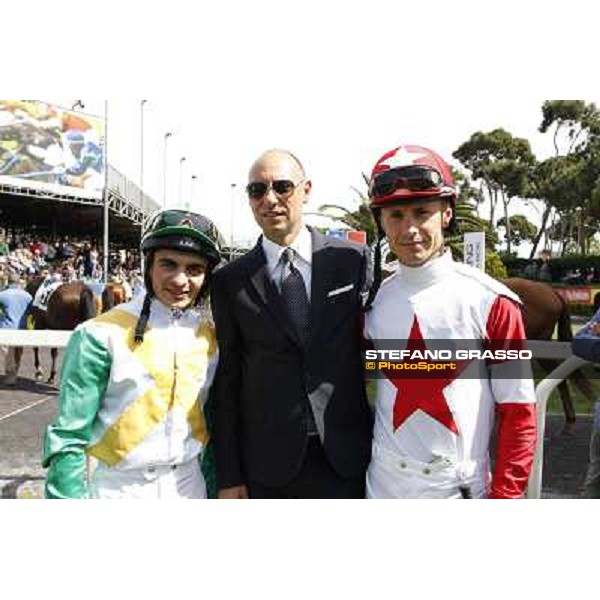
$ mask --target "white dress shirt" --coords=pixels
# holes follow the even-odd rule
[[[305,284],[309,300],[311,296],[311,276],[312,254],[312,237],[310,232],[304,225],[297,236],[289,247],[295,252],[293,264],[301,274]],[[262,245],[267,261],[267,266],[269,274],[276,287],[280,291],[281,284],[282,268],[281,257],[286,247],[279,245],[268,239],[263,234],[262,241]]]

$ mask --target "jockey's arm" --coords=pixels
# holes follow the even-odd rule
[[[54,421],[47,427],[44,444],[42,465],[49,468],[46,484],[45,492],[46,498],[85,498],[88,494],[86,480],[87,468],[86,449],[92,437],[92,428],[107,386],[111,365],[111,359],[107,349],[82,327],[74,332],[67,347],[61,373],[59,404],[59,412]]]

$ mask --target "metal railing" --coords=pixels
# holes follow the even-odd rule
[[[530,474],[526,497],[532,499],[537,499],[541,498],[542,482],[544,440],[547,402],[552,392],[572,373],[579,368],[588,362],[572,354],[537,385],[536,390],[537,437],[536,451],[532,470]],[[545,342],[550,344],[555,342]]]
[[[108,166],[108,188],[110,192],[118,195],[134,207],[137,208],[147,215],[152,214],[160,208],[159,204],[148,195],[141,192],[139,186],[129,179],[110,164]]]

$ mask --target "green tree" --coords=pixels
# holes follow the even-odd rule
[[[539,132],[552,132],[555,156],[541,163],[535,168],[531,178],[530,197],[537,197],[546,203],[539,232],[534,241],[530,259],[534,256],[543,233],[547,232],[549,239],[558,239],[563,242],[561,254],[568,250],[567,239],[575,239],[580,253],[585,254],[592,236],[597,230],[596,224],[600,214],[600,113],[593,103],[588,104],[581,100],[547,100],[542,107],[542,122],[539,127]],[[548,226],[548,221],[553,208],[561,219],[560,231]],[[577,230],[573,237],[573,229]]]
[[[479,180],[482,185],[482,190],[487,194],[490,204],[489,230],[494,231],[496,224],[495,216],[498,202],[501,201],[504,209],[504,215],[507,225],[507,250],[510,254],[511,237],[510,233],[509,204],[513,198],[527,195],[529,188],[529,179],[531,171],[536,163],[535,157],[531,151],[530,144],[526,139],[514,137],[502,127],[486,133],[477,132],[467,141],[462,144],[453,154],[471,173],[474,180]]]
[[[487,221],[479,217],[477,211],[480,199],[480,191],[473,186],[471,181],[467,175],[457,169],[452,168],[453,175],[457,191],[457,196],[454,211],[460,234],[446,238],[446,244],[451,250],[454,259],[461,262],[464,260],[464,233],[484,231],[486,246],[485,271],[493,277],[500,279],[507,277],[506,269],[495,249],[498,240],[496,232],[489,229]]]
[[[506,230],[506,235],[511,235],[511,245],[518,246],[525,241],[531,241],[537,236],[537,227],[527,219],[526,215],[519,214],[509,216],[510,227],[506,225],[506,216],[498,220],[497,226]]]

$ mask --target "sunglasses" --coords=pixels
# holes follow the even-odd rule
[[[275,180],[269,184],[262,182],[251,182],[246,187],[246,191],[250,199],[255,200],[262,199],[271,189],[279,197],[284,200],[289,198],[293,193],[297,187],[303,183],[304,179],[295,184],[292,180]]]
[[[435,191],[440,189],[443,183],[442,175],[436,170],[430,167],[417,165],[401,167],[388,170],[377,175],[372,179],[369,190],[369,195],[373,198],[382,198],[390,195],[399,190],[406,190],[418,192],[425,191]]]

